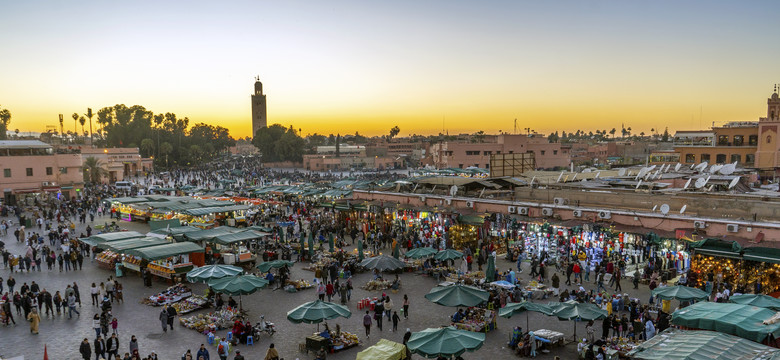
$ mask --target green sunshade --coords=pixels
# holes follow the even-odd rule
[[[676,286],[658,287],[651,291],[652,296],[667,300],[675,299],[681,301],[705,300],[709,297],[707,293],[699,289],[680,285]]]
[[[454,260],[459,259],[463,257],[463,253],[459,251],[452,249],[446,249],[438,252],[434,257],[435,259],[440,261],[449,260]]]
[[[407,257],[416,259],[428,257],[437,253],[437,250],[431,247],[419,247],[406,252],[404,256]]]
[[[432,289],[429,293],[425,295],[425,298],[437,304],[446,306],[455,307],[463,306],[465,307],[476,306],[488,300],[489,296],[488,292],[475,287],[459,284],[447,286],[439,286]]]
[[[649,339],[627,354],[631,359],[652,360],[735,360],[778,359],[780,355],[780,350],[731,335],[710,331],[689,331],[670,328]]]
[[[81,241],[91,246],[96,246],[102,243],[123,240],[135,238],[141,238],[146,236],[142,234],[134,231],[119,231],[121,232],[116,232],[93,235],[89,237],[78,239]]]
[[[201,247],[193,243],[185,242],[183,243],[174,243],[163,245],[141,248],[127,250],[125,253],[129,255],[137,256],[150,261],[165,259],[177,255],[187,254],[195,252],[204,252],[205,250]]]
[[[164,237],[170,235],[175,238],[179,239],[183,238],[183,234],[192,232],[203,231],[195,227],[187,226],[180,226],[182,227],[169,228],[171,229],[166,228],[154,230],[147,233],[147,236],[159,236]]]
[[[219,206],[199,208],[189,209],[182,211],[183,214],[194,216],[199,216],[211,214],[216,213],[230,212],[237,211],[242,211],[250,209],[250,205],[229,205],[227,206]]]
[[[184,236],[190,241],[206,241],[211,240],[216,237],[221,235],[233,233],[241,231],[241,230],[236,228],[225,226],[216,227],[216,228],[194,231],[185,233]]]
[[[250,230],[235,232],[234,233],[224,234],[213,237],[210,241],[222,245],[229,245],[238,242],[254,240],[261,238],[269,234]]]
[[[515,314],[530,311],[542,313],[546,315],[552,315],[552,311],[551,307],[543,304],[534,303],[532,302],[525,301],[517,303],[509,303],[503,308],[499,309],[499,316],[509,318]]]
[[[490,255],[488,255],[487,268],[486,267],[485,277],[487,282],[491,282],[495,281],[495,260],[494,256]]]
[[[771,309],[775,311],[780,311],[780,299],[775,298],[771,296],[760,294],[745,294],[741,295],[737,295],[729,297],[729,302],[734,303],[754,306],[758,307]]]
[[[295,264],[293,262],[284,260],[272,260],[274,261],[269,261],[261,263],[256,266],[261,272],[267,272],[272,268],[281,268],[285,266],[291,267]]]
[[[739,259],[742,248],[737,242],[727,240],[712,238],[701,240],[701,241],[690,243],[689,247],[695,249],[695,253],[698,254]]]
[[[218,292],[230,295],[244,295],[251,294],[268,285],[268,280],[252,275],[238,275],[236,276],[226,277],[217,279],[213,279],[208,282],[209,287],[213,288],[217,292]]]
[[[411,352],[429,358],[435,358],[442,356],[449,358],[463,354],[466,351],[473,351],[477,350],[484,344],[485,338],[485,333],[480,333],[456,329],[453,327],[446,327],[442,328],[431,328],[418,332],[412,333],[411,337],[407,343],[407,346]]]
[[[552,316],[555,316],[562,320],[596,320],[606,318],[608,315],[607,311],[602,309],[596,305],[591,303],[565,302],[561,303],[550,303],[548,305],[552,311]]]
[[[776,264],[780,264],[780,249],[761,247],[744,248],[743,259],[746,260],[769,263]]]
[[[780,337],[780,323],[764,325],[763,321],[768,320],[776,314],[774,310],[747,305],[728,303],[700,302],[676,311],[672,314],[671,323],[675,325],[704,330],[711,330],[738,336],[742,338],[758,342],[762,342],[769,337],[775,339]]]
[[[403,360],[406,356],[406,349],[405,345],[385,339],[381,339],[376,344],[362,351],[357,354],[356,360],[375,360],[379,359],[384,360]]]
[[[405,264],[404,262],[387,255],[379,255],[379,256],[368,258],[361,261],[359,265],[367,269],[371,270],[375,269],[381,271],[392,271],[404,268]]]
[[[194,282],[208,281],[214,279],[218,279],[230,276],[235,276],[244,272],[240,267],[229,265],[206,265],[190,271],[186,274],[187,281]]]
[[[294,323],[300,323],[302,322],[310,324],[319,323],[325,320],[329,320],[341,317],[348,318],[351,316],[351,312],[347,307],[333,303],[317,300],[312,302],[306,303],[299,306],[287,313],[287,319]]]
[[[102,247],[108,250],[116,252],[122,252],[130,249],[139,248],[169,244],[169,242],[163,239],[151,237],[144,237],[142,238],[137,238],[115,241],[98,244],[98,247]]]

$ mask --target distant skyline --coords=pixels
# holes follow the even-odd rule
[[[141,105],[156,113],[171,112],[195,122],[226,126],[234,138],[251,135],[251,96],[255,76],[260,76],[267,99],[268,122],[302,129],[302,133],[383,135],[397,124],[401,135],[513,131],[516,118],[520,134],[528,127],[538,132],[619,129],[622,123],[636,134],[669,127],[670,131],[706,128],[729,121],[755,121],[766,114],[766,100],[780,79],[780,49],[778,45],[780,1],[680,1],[627,2],[621,1],[398,1],[388,2],[332,1],[132,2],[76,1],[6,1],[0,16],[0,105],[13,113],[9,130],[43,132],[49,124],[59,129],[58,113],[65,114],[65,131],[74,129],[70,114],[117,104]]]

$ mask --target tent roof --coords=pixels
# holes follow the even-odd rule
[[[107,242],[116,241],[134,238],[140,238],[145,236],[140,233],[133,231],[119,231],[121,232],[116,232],[93,235],[89,237],[79,239],[83,242],[91,246],[95,246],[102,243]]]
[[[748,248],[745,248],[743,256],[744,260],[748,260],[755,261],[771,263],[776,264],[780,264],[780,249],[773,248],[759,247],[752,247]]]
[[[774,311],[764,308],[747,305],[728,303],[701,302],[675,311],[672,315],[672,324],[696,329],[711,330],[738,336],[752,341],[761,342],[771,335],[775,338],[780,337],[780,323],[764,325],[763,321],[768,319],[775,315]]]
[[[362,351],[357,354],[356,360],[373,360],[377,359],[384,360],[400,360],[404,358],[406,349],[405,345],[385,339],[381,339],[376,344]]]
[[[632,359],[655,360],[678,359],[705,360],[730,360],[777,359],[780,355],[780,349],[778,349],[763,345],[738,337],[713,331],[687,331],[670,328],[641,344],[628,354]]]
[[[150,261],[164,259],[178,255],[196,252],[204,252],[205,250],[201,247],[195,244],[187,242],[181,243],[174,243],[149,247],[139,248],[127,250],[125,253],[129,255],[137,256]]]
[[[217,206],[207,207],[201,208],[189,209],[182,211],[185,214],[195,216],[200,216],[214,213],[218,213],[236,211],[246,210],[250,209],[250,205],[229,205],[227,206]]]
[[[194,231],[185,233],[184,235],[188,240],[193,241],[207,241],[212,239],[217,236],[225,234],[235,233],[240,231],[239,229],[232,227],[225,226],[221,226],[216,228]]]
[[[138,248],[168,244],[167,240],[151,237],[145,237],[103,243],[98,245],[100,247],[117,252],[122,252],[122,251],[131,249]]]
[[[218,235],[207,241],[212,241],[218,244],[222,245],[226,245],[231,244],[236,242],[247,241],[261,238],[270,234],[267,233],[250,230],[245,231],[237,232]]]

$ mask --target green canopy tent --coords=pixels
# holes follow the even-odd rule
[[[223,234],[215,236],[207,241],[215,243],[221,245],[231,245],[235,243],[242,242],[247,242],[252,240],[256,240],[268,235],[269,234],[261,232],[250,230],[235,232],[231,233]]]
[[[716,331],[737,336],[749,340],[761,343],[767,340],[773,340],[780,337],[780,323],[764,324],[763,322],[773,317],[777,313],[769,309],[746,305],[731,303],[700,302],[676,311],[672,314],[671,324],[696,329]]]
[[[361,263],[364,259],[363,244],[362,239],[358,239],[357,250],[358,248],[358,258]]]
[[[474,351],[479,349],[484,344],[486,334],[457,329],[451,326],[442,328],[429,328],[412,334],[407,344],[410,352],[429,358],[436,358],[441,356],[449,358],[460,355],[467,351]]]
[[[119,253],[129,249],[139,248],[169,244],[167,240],[151,237],[144,237],[142,238],[135,238],[123,240],[102,243],[97,246],[111,251]]]
[[[174,243],[163,245],[132,249],[126,250],[126,254],[140,257],[149,261],[166,259],[173,256],[192,253],[201,252],[206,251],[201,247],[192,243],[184,242],[186,243]]]
[[[452,249],[446,249],[438,252],[433,258],[440,261],[453,260],[459,259],[463,257],[463,253],[459,251]]]
[[[546,305],[535,303],[527,301],[516,303],[509,303],[503,308],[499,309],[499,316],[509,318],[515,314],[525,312],[526,316],[527,323],[526,330],[530,329],[529,325],[529,321],[528,312],[532,311],[541,313],[549,316],[552,315],[552,308]]]
[[[731,360],[780,359],[780,350],[731,335],[710,331],[694,331],[669,328],[655,336],[651,339],[642,343],[627,354],[631,359],[646,360],[666,360],[675,359],[698,360]]]
[[[494,256],[488,254],[488,258],[486,271],[485,276],[486,274],[486,281],[489,283],[495,281],[495,260]]]
[[[135,238],[141,238],[146,236],[138,232],[132,231],[119,231],[121,232],[116,232],[93,235],[89,237],[78,239],[82,242],[87,244],[91,246],[97,246],[103,243],[123,240]]]
[[[389,256],[385,255],[379,255],[379,256],[367,258],[360,262],[359,265],[365,268],[370,270],[387,271],[393,271],[398,270],[404,268],[405,264],[404,262]]]
[[[675,299],[681,301],[705,300],[709,298],[707,293],[699,289],[681,285],[675,286],[659,287],[651,290],[651,295],[654,297],[658,297],[665,300],[670,300]]]
[[[348,318],[351,317],[351,311],[345,306],[329,302],[318,300],[306,303],[305,303],[287,312],[287,319],[294,323],[318,324],[318,330],[320,322],[333,319],[340,317]]]
[[[416,259],[428,257],[433,255],[437,253],[437,250],[432,248],[433,247],[420,247],[411,250],[405,253],[404,256],[410,258]]]
[[[775,298],[771,296],[760,294],[744,294],[740,295],[734,295],[729,298],[729,302],[734,303],[759,307],[763,308],[767,308],[776,311],[780,311],[780,299]]]
[[[561,320],[575,320],[574,325],[574,339],[577,340],[576,329],[577,331],[576,321],[584,320],[588,321],[602,319],[606,318],[608,315],[607,311],[602,309],[596,305],[591,303],[581,303],[574,301],[566,301],[568,302],[549,303],[548,305],[552,311],[552,316],[556,316]]]
[[[284,260],[272,260],[274,261],[269,261],[261,263],[256,266],[260,271],[264,273],[269,271],[272,268],[281,268],[286,266],[291,267],[295,264],[294,263],[290,261]]]
[[[242,304],[241,299],[242,295],[255,293],[259,289],[267,286],[269,282],[265,279],[252,275],[236,275],[238,276],[226,277],[218,279],[213,279],[208,282],[209,287],[213,288],[216,292],[223,293],[230,295],[239,295],[239,299],[240,309],[242,309]]]
[[[206,282],[213,279],[220,279],[226,277],[238,275],[244,273],[242,268],[230,265],[206,265],[190,271],[186,274],[187,280],[191,282]]]
[[[690,243],[689,247],[693,249],[696,254],[708,255],[712,256],[739,259],[741,258],[742,247],[736,242],[722,239],[713,238],[709,238],[696,242]]]
[[[760,262],[774,264],[780,264],[780,249],[773,248],[759,247],[744,248],[743,258],[744,260]]]
[[[184,237],[189,241],[197,242],[206,241],[211,241],[216,237],[222,235],[235,233],[241,231],[240,229],[232,227],[224,226],[214,228],[188,232],[184,233]]]
[[[330,252],[334,252],[335,248],[334,239],[334,237],[332,233],[330,233],[329,236],[329,250]]]
[[[489,297],[489,293],[481,289],[475,287],[459,284],[456,284],[448,286],[438,286],[433,288],[429,293],[425,295],[425,298],[437,304],[452,307],[465,307],[476,306],[487,301]]]

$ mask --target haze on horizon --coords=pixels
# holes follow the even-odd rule
[[[0,105],[13,113],[9,129],[44,132],[46,125],[58,125],[58,113],[64,114],[66,131],[74,126],[69,114],[118,104],[141,105],[156,113],[173,112],[191,122],[226,126],[235,138],[251,135],[250,98],[255,75],[259,75],[267,95],[269,124],[293,125],[305,134],[354,133],[379,136],[398,124],[402,135],[473,132],[513,132],[513,120],[518,118],[518,130],[529,128],[539,132],[609,129],[625,124],[636,134],[656,129],[698,129],[727,121],[754,121],[765,114],[765,103],[774,83],[780,83],[778,34],[780,1],[674,1],[634,2],[530,1],[404,1],[382,2],[342,1],[129,2],[77,1],[6,1],[0,14]]]

